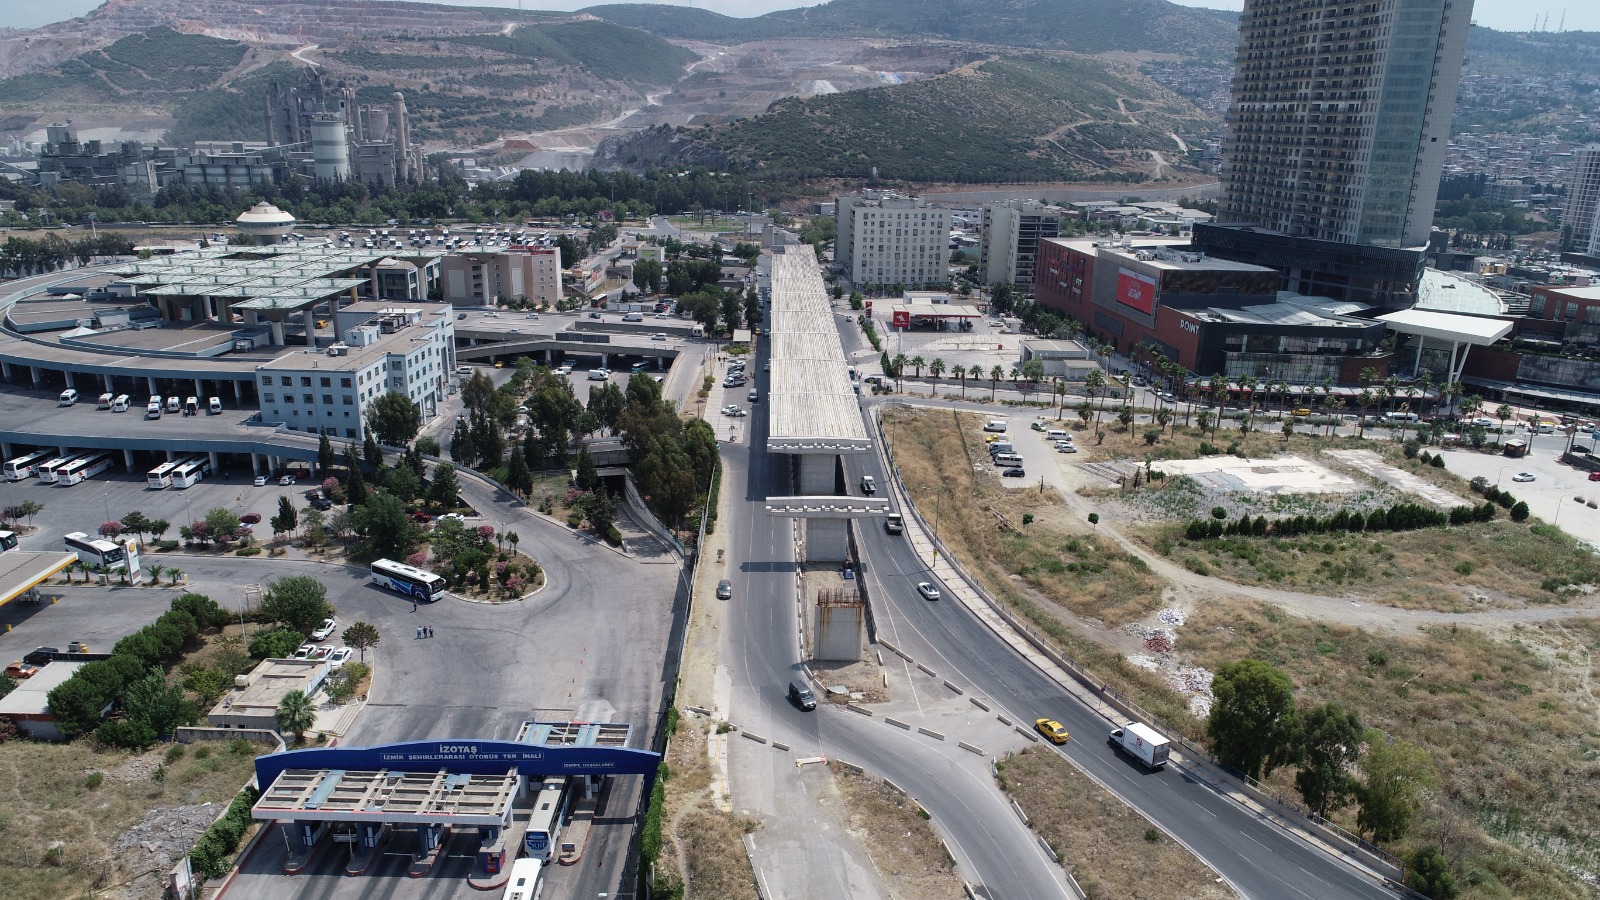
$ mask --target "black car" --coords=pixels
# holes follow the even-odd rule
[[[1019,478],[1026,477],[1025,471],[1021,468],[1007,468],[1002,470],[1001,476]]]
[[[58,648],[40,646],[23,657],[23,662],[31,665],[42,666],[52,661],[56,653],[60,652]]]

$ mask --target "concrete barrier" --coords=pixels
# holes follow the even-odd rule
[[[712,711],[704,708],[692,706],[686,706],[685,709],[690,712],[696,713],[696,714],[708,717],[712,715]]]
[[[939,678],[938,673],[927,666],[917,662],[916,666],[919,670],[933,678]]]
[[[744,730],[741,734],[745,738],[755,742],[764,744],[768,743],[768,739],[766,738]]]
[[[973,705],[986,712],[991,711],[991,707],[984,701],[977,697],[969,697],[968,699]]]
[[[875,714],[870,710],[853,703],[847,703],[845,706],[846,709],[869,717],[871,717]]]
[[[962,695],[965,693],[963,689],[949,681],[945,681],[944,684],[945,687],[958,695]]]
[[[1010,805],[1014,812],[1024,825],[1031,825],[1030,821],[1028,817],[1015,800],[1011,800]]]
[[[977,890],[971,883],[963,881],[963,889],[965,897],[969,900],[980,900]]]
[[[986,755],[984,750],[978,747],[963,741],[958,741],[958,745],[960,748],[981,756]]]
[[[1026,738],[1031,742],[1039,742],[1039,737],[1032,731],[1019,726],[1015,726],[1014,730],[1019,734]]]
[[[885,717],[883,721],[893,726],[909,731],[911,727],[909,723],[889,717]]]
[[[880,638],[878,642],[880,647],[888,650],[903,659],[910,660],[906,655],[891,643]]]
[[[772,739],[771,746],[774,748],[781,751],[788,751],[791,749],[790,745],[784,744]]]
[[[864,768],[858,765],[847,761],[837,760],[841,765],[856,774],[864,774]]]
[[[883,784],[896,793],[904,796],[908,796],[905,790],[900,787],[890,779],[884,777]]]
[[[941,733],[930,729],[919,727],[918,732],[926,736],[928,736],[941,741],[945,740],[945,736]]]
[[[1014,723],[1004,715],[999,715],[997,714],[996,719],[1003,725],[1010,726]]]
[[[1052,861],[1059,863],[1060,859],[1059,855],[1052,849],[1042,836],[1036,836],[1036,840],[1041,848]]]

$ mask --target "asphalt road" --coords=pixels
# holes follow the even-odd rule
[[[731,715],[746,729],[792,745],[794,756],[822,755],[856,761],[900,785],[923,804],[956,855],[965,878],[986,884],[992,896],[1010,898],[1055,898],[1067,895],[1060,869],[1045,858],[992,782],[987,761],[947,743],[937,744],[828,704],[806,713],[788,703],[786,685],[800,676],[794,584],[794,550],[791,521],[767,517],[762,505],[767,496],[789,494],[789,459],[765,453],[765,415],[750,417],[751,441],[725,446],[726,489],[741,496],[718,526],[741,537],[732,542],[729,577],[734,587],[721,656],[732,682]],[[813,818],[799,798],[811,796],[810,775],[785,754],[742,740],[730,750],[733,795],[739,805],[770,813],[755,838],[757,870],[772,897],[869,897],[878,895],[855,841],[812,829]],[[756,372],[757,384],[765,391],[765,372]]]
[[[1393,894],[1342,860],[1328,856],[1256,814],[1227,799],[1177,766],[1155,774],[1113,751],[1105,739],[1110,727],[1100,715],[1069,695],[956,602],[926,602],[915,592],[915,583],[929,578],[925,561],[918,559],[903,536],[889,535],[876,528],[858,529],[864,572],[876,603],[875,615],[899,623],[900,646],[915,658],[936,660],[936,667],[960,672],[977,689],[1022,721],[1048,716],[1062,722],[1075,737],[1060,749],[1079,767],[1192,850],[1247,898],[1322,900],[1389,897]],[[871,474],[883,484],[889,480],[878,455],[847,457],[846,481],[854,485],[862,474]],[[847,355],[859,335],[844,328]]]

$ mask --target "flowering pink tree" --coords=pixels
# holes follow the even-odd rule
[[[481,540],[486,543],[494,538],[496,531],[493,525],[480,525],[476,530]]]
[[[331,494],[335,489],[341,487],[339,479],[332,477],[328,477],[323,480],[321,486],[324,491]]]
[[[98,532],[102,538],[109,539],[115,538],[125,530],[121,522],[112,520],[103,523],[99,526]]]
[[[421,550],[411,554],[406,557],[407,564],[417,568],[422,568],[427,564],[429,555],[427,550]]]
[[[505,582],[506,589],[513,595],[520,595],[525,585],[524,580],[520,573],[513,573]]]

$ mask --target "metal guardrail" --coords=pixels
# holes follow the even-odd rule
[[[1328,844],[1365,867],[1374,869],[1388,881],[1397,883],[1403,878],[1405,867],[1403,860],[1311,811],[1307,807],[1264,786],[1260,782],[1221,764],[1210,752],[1191,741],[1184,734],[1095,677],[1086,666],[1063,654],[1006,606],[998,601],[972,576],[931,528],[900,478],[900,473],[885,452],[886,468],[909,510],[934,546],[956,573],[983,602],[1031,645],[1104,703],[1128,718],[1148,723],[1182,748],[1188,756],[1202,762],[1217,774],[1211,785],[1226,795],[1225,779],[1235,782],[1236,787],[1260,800],[1278,807],[1283,813],[1298,817],[1322,833]],[[888,439],[880,416],[874,412],[873,420],[881,445],[887,449]],[[963,434],[963,454],[967,451]]]

